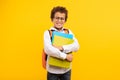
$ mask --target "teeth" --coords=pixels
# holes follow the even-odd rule
[[[57,24],[60,25],[62,24]]]
[[[57,23],[58,27],[59,26],[63,25],[61,23]]]

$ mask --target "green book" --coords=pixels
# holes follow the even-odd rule
[[[73,43],[73,35],[64,33],[56,32],[54,31],[52,35],[52,44],[58,46],[66,45],[69,44]],[[48,61],[49,65],[50,65],[63,68],[70,68],[70,62],[69,61],[60,59],[50,56]]]

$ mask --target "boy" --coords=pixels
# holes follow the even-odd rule
[[[47,58],[47,63],[46,68],[48,72],[47,73],[47,80],[70,80],[71,74],[71,67],[68,69],[57,67],[49,65],[48,62],[49,57],[51,56],[61,59],[65,60],[66,58],[66,60],[71,62],[73,60],[73,56],[72,54],[68,54],[66,53],[73,52],[74,52],[78,50],[79,49],[79,45],[77,40],[73,35],[73,38],[74,42],[72,44],[60,46],[52,45],[51,40],[51,38],[48,30],[44,32],[44,49],[47,55],[48,55]],[[57,6],[58,7],[54,7],[51,12],[51,20],[53,23],[53,27],[50,28],[50,30],[59,31],[57,32],[65,33],[64,30],[64,24],[67,20],[68,14],[68,12],[65,7]],[[69,29],[69,34],[70,34],[74,35],[73,34]]]

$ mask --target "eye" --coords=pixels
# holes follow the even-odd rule
[[[61,19],[59,20],[65,20],[65,18],[61,17],[55,17],[56,21],[57,20]]]

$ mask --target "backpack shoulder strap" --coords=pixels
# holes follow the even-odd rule
[[[47,30],[49,31],[50,38],[52,41],[52,32],[56,30]]]
[[[52,30],[48,30],[49,32],[50,37],[52,37]]]
[[[69,34],[69,30],[65,28],[63,29],[66,34]]]

